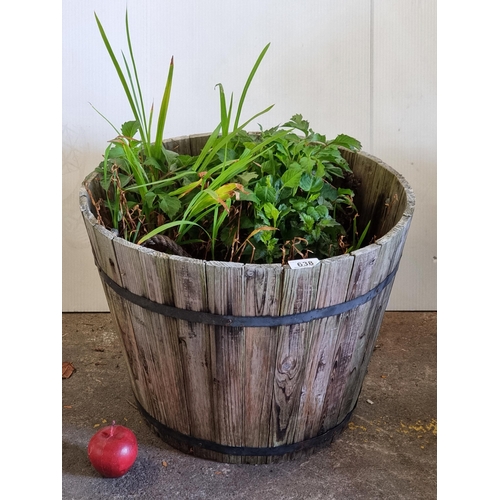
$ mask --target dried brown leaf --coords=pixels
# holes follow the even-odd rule
[[[68,362],[63,362],[62,365],[62,378],[64,379],[68,379],[73,373],[76,370],[72,363]]]

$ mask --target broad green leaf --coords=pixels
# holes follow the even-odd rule
[[[250,172],[242,172],[244,173],[238,175],[237,177],[240,181],[242,185],[247,186],[250,182],[252,180],[259,177],[257,173],[256,172],[252,172],[248,171]]]
[[[325,200],[334,201],[338,198],[339,195],[337,189],[325,182],[321,190],[321,195]]]
[[[312,133],[312,134],[308,136],[308,140],[313,142],[317,142],[326,143],[326,136],[316,133]]]
[[[339,167],[328,163],[327,170],[329,173],[341,178],[345,176],[344,175],[343,170]]]
[[[156,170],[165,172],[167,171],[165,167],[165,166],[158,162],[155,158],[151,157],[149,157],[144,160],[144,165],[147,166],[151,166]]]
[[[303,213],[299,214],[299,216],[304,224],[305,228],[306,231],[310,232],[312,229],[314,225],[314,219],[311,215]]]
[[[179,157],[178,153],[169,150],[164,147],[162,147],[162,152],[168,166],[170,166],[174,164],[174,163],[178,161]]]
[[[330,218],[328,219],[324,219],[319,222],[318,225],[323,228],[327,227],[331,227],[340,226],[340,225],[341,224],[334,219]]]
[[[320,219],[320,215],[314,206],[309,206],[307,209],[307,215],[311,216],[315,221],[318,221]]]
[[[344,134],[340,134],[330,143],[335,145],[342,146],[353,151],[357,151],[361,150],[362,146],[360,142],[356,139],[350,136]]]
[[[325,174],[325,168],[322,162],[318,159],[316,161],[316,176],[319,178],[323,178]]]
[[[271,203],[268,202],[264,204],[263,208],[264,212],[268,218],[273,220],[275,225],[280,214],[279,210]]]
[[[311,193],[318,193],[322,190],[324,183],[324,181],[320,178],[315,176],[313,179],[312,184],[309,191]]]
[[[300,179],[300,181],[299,185],[301,189],[307,192],[309,192],[310,191],[313,184],[314,179],[312,175],[308,173],[303,173]]]
[[[256,209],[256,214],[257,218],[261,220],[265,225],[271,225],[271,221],[270,220],[266,215],[263,209],[258,209],[257,211]]]
[[[262,201],[252,192],[248,192],[246,193],[240,193],[239,196],[240,201],[247,201],[258,204]]]
[[[302,174],[302,170],[299,166],[299,168],[290,168],[284,172],[281,178],[283,183],[283,187],[297,188],[300,183]]]
[[[129,138],[133,138],[139,129],[140,123],[136,120],[132,120],[134,121],[129,121],[124,123],[121,127],[121,131],[122,135]]]
[[[344,196],[348,196],[352,197],[354,196],[354,192],[350,189],[346,188],[338,188],[338,194]]]
[[[146,192],[146,193],[143,198],[150,209],[152,208],[156,195],[154,192],[150,191]]]
[[[319,205],[315,206],[316,213],[318,214],[320,218],[324,218],[328,216],[328,209],[326,206],[322,205]]]
[[[262,203],[268,202],[272,203],[276,203],[277,195],[276,191],[272,186],[267,186],[257,185],[254,190],[255,194]]]
[[[311,173],[314,166],[315,166],[315,162],[313,159],[306,157],[302,157],[299,162],[303,170],[309,173]]]
[[[276,173],[276,162],[274,159],[270,159],[263,162],[262,161],[261,167],[262,171],[264,174],[268,174],[275,175]]]
[[[307,206],[308,205],[305,199],[303,198],[295,198],[297,199],[292,199],[290,200],[294,209],[300,212],[301,211],[303,211]]]
[[[322,161],[333,162],[342,161],[343,159],[342,155],[341,154],[336,145],[331,145],[326,148],[324,148],[320,153],[319,151],[318,156]]]
[[[282,126],[285,127],[289,127],[296,128],[301,131],[306,135],[308,134],[309,130],[309,122],[305,120],[303,120],[303,118],[301,114],[294,114],[291,119]]]
[[[180,210],[182,205],[179,199],[166,193],[158,193],[160,200],[160,209],[172,220],[177,214]]]

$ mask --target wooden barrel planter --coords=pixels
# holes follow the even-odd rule
[[[373,156],[345,151],[344,155],[361,184],[356,199],[361,218],[360,227],[369,220],[377,242],[349,254],[322,260],[316,266],[296,269],[278,264],[264,265],[206,261],[162,253],[127,242],[98,224],[89,197],[89,192],[95,196],[100,188],[92,173],[84,182],[80,194],[80,206],[109,307],[125,351],[132,387],[138,407],[146,420],[165,442],[181,451],[212,460],[230,463],[266,463],[300,457],[330,443],[346,426],[355,408],[387,304],[414,210],[414,197],[410,187],[400,174]],[[202,135],[169,140],[166,147],[181,153],[197,154],[208,136]]]

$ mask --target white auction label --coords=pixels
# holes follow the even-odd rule
[[[319,263],[319,259],[315,258],[309,258],[311,259],[292,260],[288,261],[288,263],[291,269],[300,269],[304,268],[313,267]]]

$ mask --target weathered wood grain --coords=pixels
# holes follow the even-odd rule
[[[339,327],[337,339],[334,349],[334,360],[330,379],[331,381],[328,387],[323,408],[322,425],[322,433],[328,430],[344,419],[345,415],[340,413],[340,402],[350,375],[350,369],[351,359],[355,350],[358,338],[365,333],[360,330],[366,310],[370,307],[370,302],[339,315]],[[354,261],[346,296],[346,300],[351,300],[369,291],[370,287],[370,279],[379,250],[379,246],[371,245],[352,253]]]
[[[169,427],[189,435],[190,429],[185,397],[183,372],[180,360],[177,321],[131,304],[131,312],[134,328],[136,345],[141,355],[145,378],[148,382],[148,392],[152,396],[151,407],[143,406],[152,416]],[[122,274],[123,284],[129,290],[138,295],[147,297],[161,304],[172,300],[170,277],[168,266],[168,257],[163,254],[131,244],[122,239],[115,239],[115,250],[119,267],[129,271]]]
[[[303,383],[307,368],[312,331],[312,323],[304,323],[287,326],[279,326],[277,333],[277,340],[276,363],[274,375],[274,383],[273,406],[271,416],[271,423],[270,446],[275,446],[292,443],[299,417],[299,412],[303,390]],[[288,315],[311,310],[315,305],[318,288],[320,266],[315,266],[307,269],[284,269],[280,308],[280,315]],[[284,456],[284,461],[290,457]]]
[[[209,135],[205,134],[195,134],[189,136],[189,140],[191,149],[195,154],[199,154],[206,143],[209,137]]]
[[[388,303],[393,283],[391,283],[369,303],[369,307],[365,313],[361,330],[364,334],[359,336],[355,351],[352,356],[349,370],[351,375],[345,385],[345,389],[342,398],[340,414],[347,414],[352,410],[358,398],[380,328],[384,313]],[[378,240],[377,244],[380,248],[370,282],[370,289],[376,286],[382,281],[393,271],[400,260],[411,219],[404,216],[389,234]]]
[[[327,404],[326,413],[331,414],[335,409],[335,401],[325,401],[329,385],[332,383],[331,377],[334,361],[334,350],[339,332],[340,316],[337,315],[314,321],[312,327],[311,344],[307,370],[303,386],[303,396],[299,412],[301,416],[294,438],[297,442],[317,436],[322,428],[324,416],[324,405]],[[352,270],[354,258],[348,254],[340,257],[327,259],[321,261],[320,273],[315,308],[323,308],[345,302],[349,280]]]
[[[355,153],[342,149],[342,154],[349,163],[354,175],[360,182],[357,192],[355,201],[359,211],[358,227],[362,229],[371,221],[371,226],[367,236],[370,242],[372,237],[379,238],[388,232],[397,222],[403,214],[408,202],[406,193],[411,193],[411,189],[400,174],[377,158],[363,152]]]
[[[165,141],[162,143],[167,150],[176,152],[180,155],[192,155],[191,145],[190,141],[189,136],[179,136],[181,137],[172,138]]]
[[[134,370],[139,376],[141,396],[140,401],[143,407],[152,415],[159,415],[158,397],[156,385],[157,376],[155,370],[154,359],[157,353],[152,353],[149,344],[149,332],[152,328],[149,313],[138,306],[121,298],[123,308],[118,314],[127,319],[128,328],[123,330],[126,335],[123,340],[134,347],[135,364]],[[146,287],[140,263],[139,250],[132,244],[120,238],[116,238],[113,244],[116,260],[116,266],[119,271],[121,279],[121,286],[139,295],[144,295]]]
[[[239,447],[243,445],[244,409],[245,343],[245,328],[236,328],[221,326],[214,326],[212,336],[212,350],[213,400],[215,431],[215,440],[219,443],[226,445]],[[243,284],[243,276],[244,268],[243,264],[219,262],[206,262],[207,294],[209,311],[215,314],[223,314],[241,316],[245,315],[245,300]],[[222,460],[229,463],[241,463],[241,456],[224,455]]]
[[[269,327],[246,327],[245,331],[244,424],[244,441],[246,446],[265,448],[269,447],[270,433],[270,421],[273,398],[274,382],[274,371],[276,364],[277,329]],[[283,270],[280,264],[258,265],[246,264],[244,270],[244,283],[246,316],[278,316],[281,292],[281,277]],[[259,457],[245,457],[244,463],[255,464],[268,463],[267,456]]]
[[[216,442],[216,428],[213,389],[213,327],[206,325],[178,320],[178,336],[180,344],[181,363],[183,368],[185,393],[192,436]],[[172,255],[169,259],[172,288],[175,307],[195,311],[208,311],[208,300],[206,286],[205,261]],[[220,454],[214,452],[197,450],[198,455],[206,458],[220,461]]]

